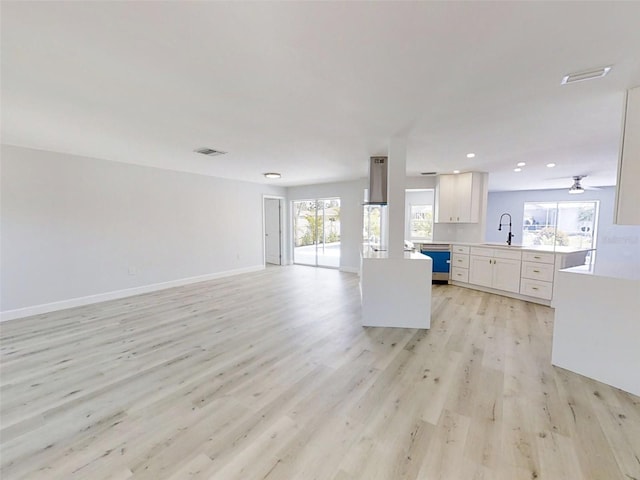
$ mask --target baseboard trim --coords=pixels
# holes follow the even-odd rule
[[[350,273],[354,273],[358,274],[359,272],[359,268],[355,267],[341,266],[338,271]]]
[[[519,293],[509,292],[502,290],[495,289],[467,283],[459,282],[454,280],[450,280],[449,283],[453,285],[498,295],[530,302],[546,306],[553,306],[550,300],[543,299],[520,294]]]
[[[256,272],[265,269],[265,265],[257,265],[249,267],[185,278],[137,287],[70,299],[0,312],[0,322],[22,318],[56,311],[81,306],[113,300],[175,287],[246,273]]]

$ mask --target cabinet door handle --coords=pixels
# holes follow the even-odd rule
[[[532,287],[532,290],[537,290],[540,288],[536,287]]]
[[[534,256],[535,259],[539,259],[542,257],[538,256]]]
[[[535,270],[534,268],[533,272],[536,273],[540,273],[540,271],[539,270]]]

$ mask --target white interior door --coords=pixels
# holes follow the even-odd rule
[[[280,200],[276,198],[264,198],[264,205],[265,229],[265,261],[270,264],[281,265],[281,211]]]

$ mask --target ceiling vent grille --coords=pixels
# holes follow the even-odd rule
[[[569,74],[564,76],[561,82],[564,85],[603,77],[609,73],[612,67],[608,66],[606,67],[600,68],[592,70]]]
[[[209,156],[214,156],[223,155],[227,153],[227,152],[222,151],[209,148],[205,147],[206,148],[201,148],[194,150],[197,154],[198,153]]]

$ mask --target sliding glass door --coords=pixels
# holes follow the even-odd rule
[[[564,246],[579,248],[595,248],[597,222],[599,205],[599,201],[561,201],[557,202],[524,202],[524,215],[522,239],[525,246],[537,245]]]
[[[298,264],[327,267],[338,268],[340,263],[340,199],[318,199],[293,202],[294,224],[294,263]]]

